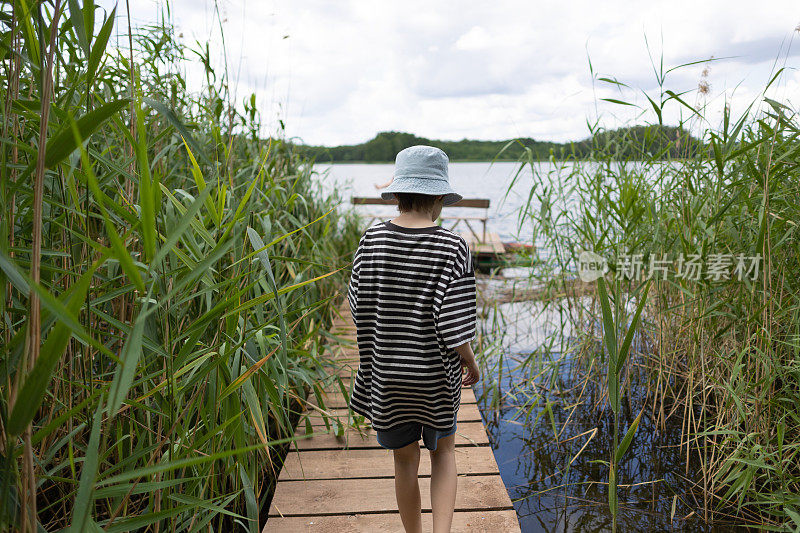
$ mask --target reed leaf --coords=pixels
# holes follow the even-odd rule
[[[8,433],[13,436],[20,435],[34,417],[44,398],[46,390],[56,366],[63,354],[72,335],[72,330],[64,321],[57,321],[55,327],[48,335],[41,349],[40,355],[30,373],[26,376],[8,421]],[[83,303],[91,281],[95,271],[100,263],[95,263],[62,297],[65,310],[73,317],[73,321],[77,323],[76,315]]]
[[[618,375],[621,370],[630,353],[631,346],[640,318],[642,312],[647,301],[647,296],[650,289],[651,281],[648,280],[639,295],[636,309],[627,331],[620,349],[615,371]]]
[[[629,447],[634,437],[643,413],[643,409],[637,416],[631,424],[622,440],[620,442],[615,451],[614,459],[617,464],[621,461]]]
[[[74,502],[70,529],[70,533],[82,533],[92,529],[88,526],[92,521],[93,493],[99,462],[99,446],[103,407],[103,403],[99,401],[94,415],[90,435],[81,469],[81,474]]]
[[[108,397],[108,416],[112,417],[116,414],[125,399],[133,381],[142,351],[145,322],[148,315],[148,303],[150,295],[143,299],[142,306],[133,324],[130,334],[127,338],[120,354],[120,362],[115,370]]]

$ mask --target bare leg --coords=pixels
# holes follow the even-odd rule
[[[454,448],[455,434],[438,439],[436,451],[430,451],[431,461],[431,481],[430,490],[433,519],[433,533],[450,533],[456,497],[457,487],[457,475]]]
[[[421,518],[421,499],[418,480],[418,472],[420,457],[420,451],[419,442],[414,442],[404,447],[393,450],[394,454],[395,476],[395,489],[398,508],[406,533],[422,533]]]

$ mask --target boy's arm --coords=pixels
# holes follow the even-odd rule
[[[462,386],[470,386],[480,380],[480,371],[475,358],[474,353],[469,342],[466,342],[454,348],[455,352],[459,355],[462,363],[462,366],[466,368],[467,374],[462,380]]]
[[[462,386],[471,386],[480,379],[480,372],[470,342],[476,335],[477,326],[476,303],[476,282],[474,274],[474,268],[468,243],[462,241],[463,248],[459,253],[460,264],[457,270],[457,277],[448,284],[445,297],[448,306],[453,310],[458,309],[454,314],[451,310],[450,319],[457,318],[456,329],[461,331],[447,340],[451,342],[457,342],[458,346],[452,346],[453,350],[459,355],[462,365],[467,371],[462,380]]]

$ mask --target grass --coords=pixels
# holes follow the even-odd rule
[[[587,378],[606,387],[609,405],[615,417],[611,459],[608,463],[609,505],[616,523],[616,485],[628,481],[616,478],[615,459],[618,448],[617,392],[627,396],[633,372],[646,371],[645,398],[632,412],[642,410],[662,428],[668,423],[681,424],[685,474],[694,484],[695,514],[704,524],[736,524],[777,531],[793,531],[800,526],[800,286],[800,124],[796,108],[767,97],[767,90],[780,82],[785,70],[777,69],[758,98],[736,116],[727,104],[720,124],[711,124],[706,103],[708,88],[701,83],[693,102],[692,91],[679,92],[668,89],[669,73],[692,64],[665,70],[663,64],[654,66],[658,90],[645,95],[636,120],[647,138],[615,135],[612,143],[596,143],[592,155],[541,166],[531,154],[520,160],[520,170],[508,189],[521,179],[523,166],[531,168],[530,199],[519,211],[518,225],[531,228],[544,266],[530,275],[545,291],[561,292],[566,297],[543,305],[565,307],[555,311],[579,338],[554,341],[557,351],[574,354]],[[657,274],[650,282],[648,300],[638,298],[645,278],[625,275],[624,255],[640,254],[645,269],[651,259],[697,256],[706,267],[715,262],[715,254],[729,254],[736,260],[737,255],[762,257],[761,270],[754,276],[678,276],[673,262],[666,277]],[[570,291],[580,255],[586,249],[607,258],[611,272],[592,291]],[[702,144],[661,137],[663,118],[671,105],[681,109],[679,131],[701,131]],[[616,372],[612,370],[621,329],[633,330],[637,305],[643,311],[627,361],[619,354]],[[595,83],[621,88],[617,105],[632,107],[634,88],[591,71]],[[521,362],[532,370],[539,367],[539,354]],[[592,134],[604,131],[600,120],[589,122]],[[598,349],[598,339],[605,339],[605,349]],[[570,275],[551,276],[553,269]]]
[[[330,325],[361,226],[353,214],[337,212],[341,197],[324,195],[308,160],[295,155],[280,135],[260,140],[261,123],[253,99],[242,113],[231,101],[227,73],[216,72],[206,49],[199,48],[208,81],[201,93],[188,92],[183,74],[187,49],[177,40],[168,21],[143,28],[117,28],[117,17],[90,2],[20,0],[0,9],[3,139],[0,172],[0,298],[2,302],[0,365],[0,525],[24,531],[69,529],[73,531],[201,531],[242,529],[255,533],[263,523],[262,516],[304,398],[320,386],[325,358],[323,331]],[[124,33],[130,47],[110,46],[111,34]]]

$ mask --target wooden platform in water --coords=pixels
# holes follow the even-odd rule
[[[446,206],[448,209],[456,207],[485,209],[484,213],[480,216],[451,216],[441,213],[442,226],[452,231],[457,227],[466,229],[457,231],[469,244],[472,253],[478,256],[487,256],[496,257],[505,254],[507,250],[497,233],[486,231],[489,215],[488,211],[491,201],[487,198],[463,198],[457,202]],[[350,201],[354,205],[397,205],[396,199],[386,200],[380,197],[365,197],[353,196]],[[393,219],[397,214],[362,213],[368,220],[367,226],[371,226],[376,220],[380,221]]]
[[[362,426],[358,429],[346,427],[341,436],[336,436],[336,423],[328,429],[322,415],[313,407],[300,420],[296,432],[298,440],[292,447],[280,474],[264,532],[400,533],[404,531],[395,500],[393,452],[380,447],[371,428]],[[458,485],[452,532],[520,532],[519,522],[501,477],[482,422],[473,391],[463,387],[456,434],[456,458]],[[355,328],[345,299],[331,333],[340,340],[327,346],[335,354],[336,366],[331,373],[340,375],[349,392],[358,363]],[[423,446],[419,471],[423,516],[423,531],[432,529],[430,501],[430,460]],[[348,425],[352,415],[338,386],[330,386],[323,400],[324,410]],[[306,418],[312,429],[311,435],[306,435]]]
[[[487,231],[483,240],[483,233],[478,232],[479,240],[471,231],[459,231],[458,233],[466,240],[473,254],[482,255],[501,255],[506,253],[505,246],[496,232],[491,232]]]

